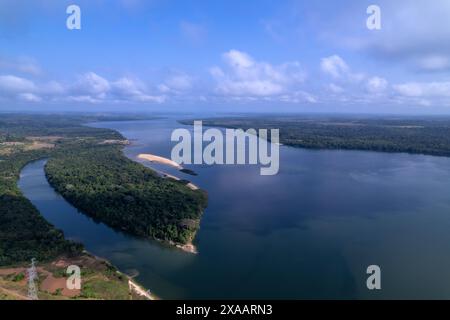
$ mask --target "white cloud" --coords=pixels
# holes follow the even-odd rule
[[[111,81],[93,72],[88,72],[78,77],[77,81],[72,85],[65,84],[55,81],[45,82],[37,84],[31,80],[13,75],[0,75],[0,97],[28,102],[55,101],[66,101],[84,103],[102,103],[106,102],[111,103],[125,102],[148,103],[163,103],[168,98],[164,95],[152,94],[140,80],[127,77],[121,78],[115,81]]]
[[[22,93],[18,95],[18,97],[19,99],[27,102],[41,102],[42,100],[42,98],[32,93]]]
[[[39,102],[43,99],[37,94],[39,90],[35,83],[27,79],[19,77],[12,75],[2,75],[0,78],[0,96],[5,98],[14,99],[27,102]]]
[[[236,50],[232,50],[223,54],[223,59],[227,68],[214,67],[210,69],[210,73],[216,81],[216,91],[221,94],[234,97],[251,97],[258,98],[290,94],[294,88],[304,82],[305,75],[298,62],[290,62],[279,65],[274,65],[264,62],[255,61],[249,54]]]
[[[189,90],[193,88],[194,79],[190,76],[184,73],[180,72],[176,72],[171,75],[167,77],[163,84],[162,83],[159,87],[160,91],[165,92],[181,93]]]
[[[74,90],[81,95],[91,95],[100,98],[104,97],[109,91],[111,87],[109,81],[93,72],[89,72],[80,76],[75,86]]]
[[[39,92],[46,95],[56,96],[65,94],[67,92],[67,88],[62,84],[56,81],[50,81],[50,82],[42,84],[39,89]]]
[[[335,78],[342,78],[347,75],[349,74],[350,70],[349,66],[346,63],[342,58],[337,55],[332,56],[321,59],[321,70],[325,73]]]
[[[384,92],[388,87],[388,81],[385,79],[380,77],[376,77],[376,76],[367,80],[366,89],[367,87],[368,92],[375,94],[378,94]]]
[[[413,97],[448,98],[450,97],[450,82],[431,82],[427,83],[421,82],[423,83],[417,82],[410,82],[408,83],[399,84],[394,86],[394,89],[400,94],[407,97]]]
[[[28,92],[33,92],[37,89],[35,84],[31,81],[24,78],[19,77],[12,75],[4,75],[0,76],[0,92],[7,93],[5,94],[10,94]]]
[[[320,65],[321,71],[332,78],[334,82],[330,83],[326,87],[327,90],[332,93],[331,98],[347,102],[357,102],[361,103],[376,102],[374,101],[380,102],[383,97],[382,93],[388,92],[389,84],[387,80],[378,76],[367,76],[363,73],[354,72],[347,62],[344,59],[337,55],[333,55],[322,59]]]
[[[298,91],[285,95],[279,96],[279,100],[283,102],[293,103],[297,103],[306,102],[313,104],[318,103],[318,99],[313,95],[307,92],[303,91]]]
[[[112,87],[114,94],[119,96],[120,97],[131,97],[144,95],[143,90],[144,89],[142,84],[136,81],[126,77],[125,77],[113,82]]]
[[[279,94],[283,93],[284,90],[282,86],[269,80],[243,80],[239,81],[227,80],[223,80],[217,87],[218,91],[222,93],[227,95],[238,96],[270,96]]]
[[[344,81],[356,82],[360,82],[365,79],[365,75],[361,73],[353,73],[350,67],[340,56],[336,55],[331,56],[327,57],[321,59],[320,67],[322,72],[330,76],[335,80]]]
[[[67,99],[68,101],[73,102],[84,103],[97,104],[102,102],[102,100],[94,98],[91,96],[82,95],[80,96],[69,96]]]
[[[450,69],[450,56],[436,55],[428,55],[417,59],[417,63],[420,69],[427,71],[439,71],[446,70]]]
[[[152,85],[130,75],[123,77],[112,79],[91,71],[75,77],[75,81],[60,82],[43,80],[39,81],[39,77],[26,78],[11,74],[0,75],[0,98],[28,102],[69,102],[98,104],[103,103],[134,103],[139,104],[172,102],[217,101],[267,102],[302,103],[314,104],[318,103],[327,104],[335,102],[345,104],[381,104],[436,105],[450,105],[450,81],[421,82],[413,81],[391,85],[385,77],[356,73],[346,61],[338,55],[333,55],[320,60],[320,70],[330,77],[329,84],[305,83],[305,74],[298,61],[275,64],[257,60],[247,53],[236,50],[231,50],[223,54],[223,66],[216,66],[209,69],[210,74],[215,81],[211,87],[202,84],[197,78],[178,70],[166,72],[166,77],[156,85]],[[443,66],[443,59],[431,59],[428,66]]]
[[[333,83],[332,83],[328,85],[328,89],[333,93],[340,93],[344,92],[344,89],[340,86],[337,85]]]
[[[76,102],[98,103],[105,102],[122,102],[161,103],[165,101],[167,97],[160,95],[151,95],[145,84],[138,79],[134,79],[129,77],[122,77],[115,81],[111,81],[93,72],[88,72],[79,77],[78,81],[73,88],[68,89],[71,93],[69,100]]]
[[[335,17],[330,17],[327,30],[322,32],[325,36],[327,41],[331,40],[352,50],[360,50],[384,63],[405,64],[410,71],[449,71],[450,49],[450,1],[446,0],[414,0],[378,0],[376,4],[380,6],[382,17],[382,29],[375,32],[366,32],[361,29],[361,20],[354,19],[355,15],[359,15],[361,11],[361,6],[347,6],[344,11],[335,13]]]
[[[146,86],[139,80],[126,77],[124,77],[112,83],[112,95],[120,100],[124,101],[143,102],[152,102],[161,103],[165,101],[165,97],[161,96],[148,94]]]
[[[225,73],[223,72],[221,68],[215,66],[215,67],[210,68],[210,74],[215,78],[220,78],[225,77]]]
[[[224,54],[223,55],[224,60],[233,68],[238,71],[247,69],[254,66],[255,62],[252,57],[250,57],[247,53],[235,50],[230,50],[230,51]]]

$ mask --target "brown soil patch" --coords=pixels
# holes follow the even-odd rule
[[[26,151],[44,149],[51,149],[55,147],[55,144],[43,142],[39,142],[35,141],[30,145],[28,145],[24,148]]]
[[[7,269],[0,269],[0,276],[6,276],[16,274],[27,272],[25,268],[9,268]]]
[[[53,275],[49,274],[46,278],[41,284],[40,289],[43,291],[50,292],[48,293],[55,294],[59,289],[62,295],[66,297],[75,297],[80,295],[80,290],[69,290],[67,287],[66,282],[66,278],[55,278]]]
[[[50,143],[54,143],[62,139],[63,139],[63,137],[57,136],[29,136],[31,137],[26,137],[27,140],[34,141],[46,142]]]

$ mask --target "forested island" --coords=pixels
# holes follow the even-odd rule
[[[108,137],[96,137],[66,145],[56,150],[46,165],[46,173],[49,182],[63,197],[79,209],[93,218],[114,228],[135,236],[157,239],[184,245],[191,242],[199,226],[200,218],[207,203],[207,198],[205,192],[198,190],[192,190],[186,186],[186,182],[162,178],[152,170],[125,157],[122,152],[123,139],[112,135]]]
[[[280,129],[280,142],[285,145],[302,148],[317,149],[361,150],[383,152],[398,152],[439,156],[450,156],[450,117],[403,117],[387,116],[383,117],[357,116],[300,116],[296,115],[286,116],[251,116],[204,119],[202,125],[235,129]],[[182,120],[182,124],[192,124],[193,120]]]
[[[54,264],[59,260],[67,261],[80,260],[89,265],[85,270],[102,276],[93,276],[80,293],[80,297],[91,298],[108,298],[102,284],[106,278],[110,288],[109,294],[114,291],[126,293],[119,298],[128,298],[128,284],[125,278],[117,274],[112,266],[101,263],[93,263],[83,250],[83,245],[65,239],[63,233],[45,220],[31,202],[23,196],[17,186],[21,170],[26,164],[39,159],[48,159],[46,174],[51,185],[65,198],[84,213],[118,230],[134,236],[157,239],[176,244],[185,244],[191,242],[199,226],[200,217],[207,203],[206,193],[200,190],[191,190],[184,182],[161,178],[150,169],[125,157],[121,151],[127,142],[124,137],[114,130],[87,127],[83,124],[90,121],[135,120],[142,118],[104,115],[30,115],[2,114],[0,118],[0,267],[14,267],[15,273],[5,276],[0,273],[0,299],[5,293],[1,290],[16,285],[15,279],[21,278],[20,266],[27,266],[33,257],[51,272],[59,272]]]

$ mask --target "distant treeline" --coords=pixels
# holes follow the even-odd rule
[[[276,116],[272,117],[242,117],[209,119],[203,120],[203,125],[237,129],[236,128],[246,129],[250,128],[261,129],[280,129],[280,142],[289,146],[314,149],[330,149],[367,150],[383,152],[399,152],[440,156],[450,156],[450,119],[433,117],[423,118],[393,118],[389,119],[383,118],[359,118],[325,117]],[[183,124],[191,124],[192,120],[184,120]]]

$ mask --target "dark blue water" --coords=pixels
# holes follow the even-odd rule
[[[209,193],[209,205],[203,217],[200,230],[195,241],[200,254],[191,255],[153,241],[144,241],[133,239],[94,222],[78,212],[53,191],[45,179],[42,160],[24,168],[20,181],[20,188],[48,220],[64,231],[67,237],[83,242],[88,250],[109,260],[123,271],[139,270],[139,281],[163,298],[290,298],[297,299],[320,298],[450,298],[450,159],[426,156],[349,151],[313,151],[281,147],[280,172],[277,176],[260,176],[258,166],[189,166],[200,175],[193,177],[164,166],[150,164],[153,168],[191,180]],[[135,160],[138,153],[149,153],[169,157],[173,145],[169,140],[173,129],[183,127],[173,119],[150,121],[98,123],[94,126],[116,129],[135,143],[126,149],[126,155]],[[366,286],[366,268],[373,264],[380,265],[382,272],[382,291],[369,291]]]

